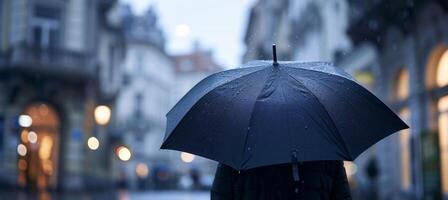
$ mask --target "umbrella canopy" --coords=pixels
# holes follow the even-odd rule
[[[353,160],[366,149],[388,135],[408,127],[400,118],[375,96],[356,82],[350,75],[328,63],[319,62],[300,63],[296,62],[255,61],[241,68],[216,73],[204,79],[193,88],[168,112],[165,138],[161,148],[177,150],[196,154],[225,164],[239,170],[244,170],[257,167],[291,162],[292,160],[303,161],[328,160]]]

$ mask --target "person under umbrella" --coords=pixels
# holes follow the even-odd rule
[[[342,161],[309,161],[298,164],[298,172],[296,176],[291,168],[291,164],[276,165],[251,169],[244,171],[237,171],[230,167],[219,163],[211,191],[211,200],[287,200],[291,199],[322,200],[347,200],[351,199],[351,195],[350,190]],[[300,173],[300,178],[296,177]]]
[[[332,199],[340,194],[341,199],[347,198],[348,187],[342,186],[347,182],[342,160],[352,161],[365,150],[388,135],[408,127],[400,118],[375,96],[356,82],[350,75],[328,63],[318,62],[303,63],[293,62],[277,62],[275,50],[273,45],[274,61],[254,61],[244,67],[217,73],[205,78],[191,90],[168,112],[165,138],[161,148],[183,151],[202,156],[222,163],[217,172],[217,182],[221,174],[237,173],[239,178],[234,182],[230,182],[237,194],[229,199],[297,199],[296,194],[309,195],[311,199]],[[320,189],[319,196],[312,195],[304,189],[313,185]],[[264,191],[270,191],[261,196],[246,196],[248,190],[253,190],[252,194],[260,195]],[[222,191],[215,180],[215,193],[229,194]],[[285,187],[289,190],[273,190],[266,187]],[[285,178],[283,186],[274,184],[282,182],[281,178]],[[258,187],[246,182],[258,182]],[[227,188],[225,183],[221,188]],[[245,185],[253,187],[249,189]]]

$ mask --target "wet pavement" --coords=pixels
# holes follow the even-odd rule
[[[159,200],[209,200],[210,198],[209,192],[198,192],[192,191],[194,192],[173,191],[168,191],[164,192],[133,192],[126,196],[129,198],[119,199],[122,200],[152,200],[150,199]],[[124,195],[120,197],[127,197]]]
[[[100,200],[104,199],[111,200],[115,199],[118,200],[206,200],[210,199],[209,192],[207,191],[120,191],[98,192],[81,192],[59,193],[47,193],[49,192],[41,193],[21,191],[0,191],[0,199],[23,200]]]

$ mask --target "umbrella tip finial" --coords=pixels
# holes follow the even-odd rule
[[[276,44],[272,44],[273,56],[273,64],[274,66],[278,66],[277,57],[276,48]]]

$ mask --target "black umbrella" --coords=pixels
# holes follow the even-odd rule
[[[353,160],[366,149],[388,135],[408,127],[400,118],[375,96],[356,82],[350,75],[328,63],[320,62],[299,63],[295,62],[277,62],[274,54],[274,61],[255,61],[241,68],[216,73],[204,79],[193,88],[168,112],[165,138],[161,148],[183,151],[202,156],[225,164],[239,170],[243,170],[263,166],[286,163],[294,161],[337,160]]]

